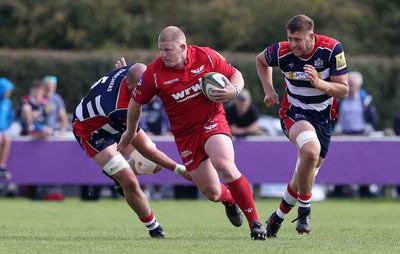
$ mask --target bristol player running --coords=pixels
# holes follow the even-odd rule
[[[157,172],[161,169],[160,165],[190,180],[190,177],[183,166],[178,164],[156,148],[155,144],[150,140],[143,130],[137,127],[137,138],[123,150],[117,152],[117,144],[126,128],[127,110],[130,99],[130,94],[142,74],[147,69],[144,64],[137,63],[132,65],[121,67],[107,74],[95,83],[81,101],[75,110],[72,122],[73,132],[78,142],[89,157],[93,158],[102,169],[104,173],[116,181],[120,188],[118,192],[125,197],[127,202],[143,223],[148,229],[151,237],[165,237],[165,234],[156,219],[151,209],[147,198],[141,189],[136,174],[152,174]],[[130,158],[127,162],[123,155]]]
[[[286,216],[295,205],[299,203],[296,231],[300,233],[309,233],[311,229],[311,193],[315,177],[326,156],[337,116],[336,109],[336,98],[343,98],[347,96],[349,90],[348,83],[347,66],[342,45],[336,40],[326,36],[318,35],[313,32],[314,23],[312,19],[304,15],[298,15],[289,20],[286,27],[287,31],[288,41],[276,43],[269,46],[257,56],[257,71],[265,92],[264,104],[269,107],[279,103],[279,98],[274,88],[272,78],[272,68],[278,66],[284,75],[286,90],[280,111],[281,124],[283,130],[291,142],[295,144],[298,150],[298,156],[292,180],[288,185],[279,208],[269,218],[267,222],[267,237],[276,237],[281,224]]]

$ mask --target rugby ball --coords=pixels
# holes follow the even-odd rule
[[[220,73],[216,72],[209,72],[202,77],[202,82],[201,86],[203,94],[208,98],[210,99],[209,94],[210,94],[212,89],[217,88],[224,88],[227,86],[222,78],[224,75]]]

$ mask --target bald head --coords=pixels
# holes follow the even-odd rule
[[[142,74],[146,71],[147,67],[145,64],[140,63],[136,63],[129,68],[128,71],[126,78],[127,83],[132,86],[136,85],[140,78]]]
[[[165,28],[164,28],[159,35],[158,40],[159,43],[172,42],[180,44],[186,44],[186,39],[185,35],[181,29],[175,26],[169,26]]]

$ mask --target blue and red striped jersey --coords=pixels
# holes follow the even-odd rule
[[[292,105],[317,115],[326,117],[332,119],[337,119],[337,114],[336,110],[337,104],[336,99],[313,87],[303,69],[305,64],[312,65],[317,70],[319,78],[330,82],[330,76],[342,75],[347,73],[347,66],[343,49],[341,43],[336,40],[326,36],[320,35],[316,35],[316,40],[315,47],[309,55],[302,57],[298,57],[293,54],[287,41],[273,44],[267,47],[264,52],[266,60],[269,66],[274,67],[279,66],[284,77],[286,92],[283,99],[282,106],[282,110],[289,109]]]
[[[73,126],[88,135],[87,138],[93,137],[95,135],[104,135],[121,133],[126,130],[127,109],[131,97],[126,86],[126,77],[128,70],[132,65],[129,65],[113,71],[107,74],[94,83],[89,91],[80,102],[75,111],[75,116],[79,121],[75,120],[74,125],[78,124],[79,126]]]

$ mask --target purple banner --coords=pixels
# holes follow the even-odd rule
[[[87,157],[76,141],[70,140],[13,140],[8,166],[13,175],[11,182],[22,184],[58,184],[62,185],[101,184],[112,184],[111,180],[102,174],[102,170],[93,160]],[[334,184],[400,184],[400,139],[396,138],[384,139],[364,138],[348,140],[342,138],[334,140],[331,144],[329,152],[324,164],[321,169],[316,182]],[[234,140],[234,146],[237,166],[250,182],[254,184],[267,183],[286,183],[291,179],[296,161],[297,151],[294,145],[284,138],[264,138],[262,139]],[[187,181],[175,174],[163,169],[160,173],[153,175],[139,176],[139,181],[143,183],[156,184],[187,184]],[[180,162],[180,158],[173,140],[155,139],[156,146],[176,161]]]

